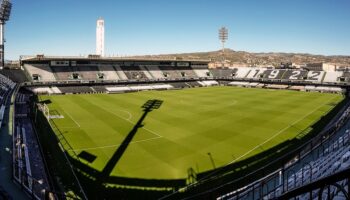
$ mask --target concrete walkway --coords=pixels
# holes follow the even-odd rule
[[[5,112],[4,121],[3,125],[0,129],[0,187],[13,199],[18,200],[22,200],[31,199],[25,193],[25,192],[21,190],[20,186],[14,183],[12,179],[12,133],[9,133],[9,119],[8,121],[9,115],[9,108],[8,106]]]

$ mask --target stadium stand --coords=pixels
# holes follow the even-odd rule
[[[24,67],[30,76],[30,79],[33,81],[55,81],[56,79],[51,69],[48,65],[42,64],[38,65],[40,64],[35,65],[25,64]]]
[[[118,80],[120,79],[117,73],[112,65],[99,65],[98,68],[101,74],[102,73],[104,76],[103,80]]]
[[[120,66],[123,71],[128,79],[131,80],[143,80],[147,79],[147,77],[143,71],[138,67],[140,66]]]
[[[175,88],[187,88],[190,86],[184,82],[171,82],[170,85],[171,85]]]
[[[37,87],[31,88],[34,93],[39,94],[49,94],[47,95],[54,94],[60,94],[62,93],[58,87],[54,86],[50,87]]]
[[[129,86],[107,86],[106,89],[108,93],[122,93],[132,91],[150,90],[165,90],[173,88],[174,87],[168,84],[156,84],[154,85],[147,85]]]
[[[141,65],[139,66],[142,72],[146,75],[147,79],[151,80],[152,78],[153,80],[153,77],[148,71],[145,67],[146,66]]]
[[[334,87],[318,86],[309,85],[305,86],[305,91],[308,91],[323,92],[339,93],[343,93],[344,91],[344,89],[338,87]]]
[[[335,83],[339,82],[339,77],[342,77],[343,73],[343,72],[338,71],[340,72],[334,71],[336,72],[326,72],[323,82],[324,83]]]
[[[88,80],[94,80],[98,79],[98,75],[99,71],[97,66],[77,66],[77,71],[81,77],[81,79]]]
[[[73,78],[73,73],[74,73],[73,69],[65,66],[53,66],[51,68],[54,73],[54,74],[58,81],[59,80],[64,81],[66,80],[79,79],[81,78],[78,73],[74,72],[76,73],[74,77]]]
[[[260,83],[256,82],[231,82],[229,83],[228,84],[228,85],[233,86],[248,87],[258,87],[260,88],[265,87],[265,84]]]
[[[30,95],[22,93],[18,93],[16,96],[15,103],[16,104],[15,108],[13,130],[13,135],[12,135],[14,143],[13,148],[13,178],[27,193],[31,195],[33,199],[43,199],[45,193],[42,192],[45,190],[50,190],[46,170],[42,156],[41,148],[33,129],[29,113],[30,111],[28,102],[29,102]]]
[[[325,72],[323,71],[309,71],[307,75],[307,81],[310,81],[320,83],[322,82],[325,75]]]
[[[190,87],[199,87],[203,85],[198,82],[200,81],[196,81],[192,82],[184,82]]]
[[[152,75],[153,79],[159,80],[160,79],[164,79],[164,77],[165,77],[163,72],[160,70],[158,66],[150,65],[152,66],[145,66],[145,67],[149,72]]]
[[[198,81],[199,84],[203,86],[216,86],[220,84],[216,81],[214,80],[212,81]]]
[[[253,70],[252,68],[248,74],[247,74],[246,78],[252,79],[256,79],[263,78],[263,73],[267,70],[264,68],[253,68]]]
[[[244,87],[249,86],[249,82],[232,82],[228,83],[228,85],[235,86],[243,86]]]
[[[181,79],[184,77],[174,68],[176,67],[168,66],[163,66],[159,67],[163,73],[163,76],[168,79]]]
[[[23,70],[19,69],[2,69],[1,71],[0,69],[0,74],[4,75],[4,76],[13,81],[17,83],[21,83],[29,81],[29,80],[26,76],[26,75]]]
[[[275,70],[277,69],[273,70],[269,69],[265,71],[261,74],[262,79],[263,78],[270,79],[281,79],[284,74],[287,71],[285,70]]]
[[[236,68],[238,69],[237,72],[236,77],[239,78],[245,78],[247,76],[251,69],[246,67],[239,67],[241,68]]]
[[[287,80],[302,80],[306,79],[307,71],[301,70],[285,70],[287,71],[283,74],[282,79]]]
[[[208,69],[207,66],[199,65],[192,65],[192,68],[194,72],[198,77],[203,78],[212,77],[212,75]]]
[[[198,79],[234,79],[246,81],[251,81],[251,79],[262,79],[266,81],[291,82],[307,82],[314,83],[337,84],[349,82],[350,78],[349,72],[333,71],[308,71],[300,69],[281,69],[249,67],[221,67],[209,69],[207,64],[200,63],[184,64],[178,64],[173,61],[169,62],[155,61],[120,60],[113,61],[113,60],[97,62],[86,60],[81,64],[77,61],[67,61],[66,65],[50,65],[52,58],[47,60],[40,60],[40,65],[38,60],[33,58],[21,61],[22,65],[28,73],[31,79],[37,82],[54,81],[108,81],[113,82],[124,81],[175,80]],[[79,64],[69,64],[70,62]]]
[[[232,69],[230,68],[217,68],[215,69],[210,69],[210,71],[213,76],[213,77],[217,78],[221,78],[225,77],[227,78],[231,77],[235,77],[238,70],[237,68]]]
[[[342,82],[350,82],[350,72],[346,71],[345,71],[341,77],[339,77],[339,80]]]
[[[270,89],[286,89],[290,86],[287,85],[284,85],[272,84],[268,84],[264,87]]]
[[[210,70],[206,64],[190,64],[178,65],[176,60],[164,62],[160,61],[132,61],[128,60],[108,61],[94,61],[95,66],[88,64],[71,67],[63,66],[49,66],[49,64],[23,64],[24,68],[32,75],[38,75],[38,82],[46,80],[56,81],[65,80],[81,80],[82,86],[77,83],[64,85],[64,83],[59,85],[30,85],[31,90],[35,93],[55,94],[94,93],[102,92],[109,93],[121,93],[145,90],[163,90],[194,87],[212,86],[220,84],[243,87],[260,87],[272,89],[287,89],[300,91],[342,93],[346,94],[346,83],[350,81],[350,72],[308,71],[301,69],[285,69],[237,67],[221,67]],[[298,150],[299,155],[292,159],[280,161],[281,168],[271,174],[247,179],[245,186],[239,189],[235,186],[226,191],[220,192],[219,196],[213,195],[219,199],[271,199],[278,198],[292,190],[323,179],[330,175],[340,172],[349,167],[350,146],[349,131],[337,120],[330,125],[329,130],[335,131],[324,136],[321,140],[321,144],[313,144],[306,150]],[[112,82],[85,83],[85,80],[107,80]],[[236,180],[224,180],[222,187],[227,187]],[[348,119],[349,109],[338,113],[345,113],[339,119]],[[18,155],[25,156],[25,148],[18,148]],[[334,189],[334,195],[340,199],[343,197]],[[24,161],[18,162],[19,166],[30,165]],[[311,194],[311,199],[316,198],[318,190]],[[301,199],[309,199],[305,194],[297,197]],[[205,192],[210,193],[216,189],[213,188]],[[35,66],[44,66],[39,69]],[[265,168],[268,174],[270,169]],[[23,140],[22,134],[19,138]],[[327,140],[326,144],[322,143]]]
[[[90,88],[93,88],[91,89],[98,93],[108,92],[107,91],[107,90],[105,86],[94,86]]]
[[[94,92],[90,87],[86,86],[81,86],[77,87],[71,86],[65,86],[57,88],[59,89],[61,93],[66,94],[70,94],[87,93],[92,93]]]
[[[292,90],[301,91],[305,91],[305,86],[304,86],[292,85],[294,86],[290,86],[289,89]]]
[[[121,79],[119,80],[128,80],[128,78],[119,65],[115,65],[114,68],[115,68],[119,78]]]
[[[180,73],[182,78],[192,79],[197,78],[198,78],[196,74],[192,69],[193,68],[191,68],[187,66],[182,66],[180,67],[176,67],[175,69]]]

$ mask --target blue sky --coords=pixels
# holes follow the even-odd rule
[[[49,55],[87,55],[95,52],[95,30],[97,18],[101,16],[105,19],[105,25],[106,55],[135,55],[192,52],[218,50],[221,46],[218,40],[218,29],[222,26],[226,26],[229,30],[229,39],[226,46],[235,50],[240,50],[252,52],[295,52],[332,55],[350,55],[350,0],[12,0],[13,6],[11,18],[6,27],[6,59],[18,59],[20,55],[33,55],[43,53]]]

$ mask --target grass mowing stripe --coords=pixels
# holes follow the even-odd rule
[[[294,122],[290,125],[284,128],[275,134],[271,137],[266,140],[265,141],[254,148],[250,150],[246,153],[237,158],[232,161],[228,163],[228,165],[233,163],[247,155],[258,148],[259,148],[266,143],[273,139],[277,136],[279,135],[289,128],[293,126],[310,115],[317,111],[322,107],[325,105],[321,105],[307,114],[302,118],[301,118]],[[336,97],[334,97],[330,100],[332,100]]]
[[[93,104],[94,104],[105,111],[110,113],[121,119],[122,119],[128,122],[133,125],[135,125],[137,124],[129,119],[124,118],[119,115],[118,115],[115,113],[114,113],[107,109],[91,101],[89,102]],[[144,127],[141,127],[141,129],[143,129],[159,137],[163,137],[162,136],[153,131],[150,130]],[[130,113],[129,114],[132,116]]]
[[[50,109],[59,106],[61,110],[66,111],[80,124],[81,129],[62,128],[70,123],[71,127],[75,123],[70,119],[54,119],[64,131],[76,152],[86,151],[96,156],[96,161],[89,163],[90,167],[101,170],[134,125],[136,120],[142,115],[142,106],[147,100],[154,99],[164,100],[162,106],[158,109],[149,113],[144,121],[144,127],[140,129],[116,166],[111,173],[118,176],[157,179],[185,178],[189,167],[197,168],[199,173],[213,168],[207,153],[210,152],[217,167],[222,166],[243,155],[254,148],[253,153],[259,153],[265,149],[255,147],[263,143],[264,148],[271,147],[294,137],[311,125],[343,98],[339,95],[276,90],[254,89],[231,87],[209,87],[181,90],[159,91],[149,91],[121,94],[107,94],[52,96],[45,96],[41,98],[51,100]],[[132,115],[132,119],[128,119],[130,115],[122,111],[127,111]],[[279,132],[285,132],[286,134],[275,135]],[[293,126],[288,122],[292,122]],[[118,135],[114,134],[118,131]]]

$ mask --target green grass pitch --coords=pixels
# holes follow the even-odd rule
[[[209,87],[179,90],[161,91],[147,91],[123,94],[99,94],[48,96],[40,96],[40,100],[50,100],[49,106],[51,115],[61,115],[65,118],[52,119],[68,141],[72,149],[66,149],[71,153],[80,154],[83,150],[97,157],[90,163],[86,161],[86,164],[98,170],[102,171],[108,161],[121,143],[132,129],[143,113],[142,106],[149,99],[158,99],[163,101],[161,107],[149,113],[143,122],[143,127],[139,128],[135,136],[114,168],[111,174],[115,176],[144,178],[149,179],[171,179],[187,177],[187,171],[191,166],[197,173],[213,169],[213,165],[208,154],[210,153],[216,167],[240,160],[260,152],[297,135],[302,132],[308,131],[308,127],[316,122],[344,98],[341,95],[291,91],[285,90],[253,89],[233,87]]]

